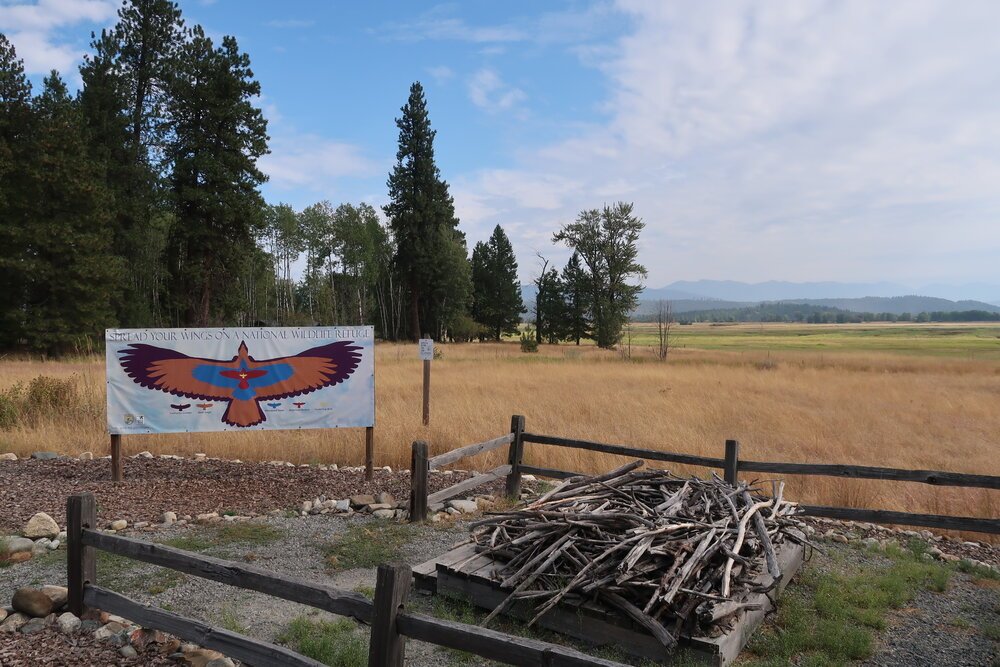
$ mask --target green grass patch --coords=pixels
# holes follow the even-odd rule
[[[115,590],[121,590],[129,584],[135,570],[142,565],[140,562],[123,556],[102,551],[97,551],[96,567],[97,581],[98,585]]]
[[[178,585],[184,581],[185,575],[177,571],[165,568],[161,568],[147,579],[146,583],[147,587],[146,590],[149,595],[158,595]]]
[[[244,635],[248,634],[248,630],[237,615],[235,611],[230,605],[226,604],[221,608],[219,620],[221,627],[235,633]]]
[[[921,590],[942,591],[946,589],[951,571],[947,566],[922,560],[919,546],[908,549],[888,550],[889,562],[881,565],[867,562],[863,565],[852,564],[845,559],[828,559],[829,570],[820,570],[807,565],[779,602],[776,618],[749,641],[748,649],[752,657],[748,664],[757,667],[791,664],[810,665],[840,665],[870,657],[875,644],[875,633],[884,630],[889,610],[903,607]]]
[[[962,560],[956,564],[956,568],[961,572],[969,574],[978,579],[983,579],[996,581],[1000,581],[1000,574],[993,569],[969,562],[971,561]]]
[[[414,528],[409,524],[402,524],[389,521],[374,521],[362,523],[353,524],[324,547],[325,557],[328,567],[335,570],[343,570],[357,568],[369,568],[397,559],[400,548],[414,535]]]
[[[1000,642],[1000,622],[993,621],[981,624],[980,629],[981,634],[991,640],[996,642]]]
[[[216,547],[235,544],[254,545],[258,546],[273,543],[285,537],[285,532],[268,524],[249,522],[223,524],[215,528],[201,528],[189,534],[163,540],[162,544],[187,551],[203,552]]]
[[[366,585],[359,585],[354,588],[353,591],[362,595],[370,599],[374,599],[375,591],[374,587]]]
[[[368,663],[368,642],[366,637],[358,631],[354,623],[346,619],[339,619],[333,622],[314,620],[304,616],[300,616],[292,621],[286,629],[279,637],[279,641],[300,653],[332,667],[365,667]]]

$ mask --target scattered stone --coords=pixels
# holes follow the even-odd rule
[[[195,520],[199,523],[209,523],[216,522],[221,520],[217,512],[212,512],[210,513],[205,513],[196,515]]]
[[[45,538],[53,538],[57,537],[60,531],[59,526],[52,517],[42,511],[32,516],[25,525],[23,532],[25,537],[32,539]]]
[[[26,623],[32,618],[24,613],[17,612],[8,616],[4,622],[0,626],[0,632],[4,632],[11,633],[16,632]]]
[[[207,459],[207,455],[204,453],[195,453],[193,457],[195,461],[204,461]]]
[[[102,626],[99,621],[91,620],[82,620],[80,629],[82,633],[91,633],[95,631]]]
[[[31,458],[38,460],[50,460],[59,458],[58,454],[54,452],[44,451],[40,451],[32,453]]]
[[[395,505],[396,501],[393,495],[387,492],[380,492],[376,497],[376,503],[380,504]]]
[[[112,521],[109,525],[112,530],[119,531],[126,529],[128,525],[127,521],[123,519]]]
[[[82,461],[87,460],[93,460],[93,453],[88,451],[89,452],[83,452],[79,455],[78,459]]]
[[[32,556],[32,551],[21,551],[23,552],[13,553],[7,557],[6,562],[10,564],[13,564],[25,562],[31,560]]]
[[[373,511],[373,516],[380,519],[390,519],[395,518],[395,510],[391,509],[378,509]]]
[[[58,549],[61,543],[60,539],[57,539],[50,541],[48,545],[48,549],[53,551]]]
[[[445,508],[445,512],[452,516],[461,514],[461,512],[453,507],[449,506],[449,507]]]
[[[5,620],[8,615],[7,609],[0,607],[0,623],[1,623]]]
[[[478,509],[478,505],[475,501],[469,500],[456,499],[448,502],[448,506],[463,513],[475,513]]]
[[[350,499],[343,499],[341,500],[337,500],[335,504],[335,509],[339,512],[348,512],[351,508],[351,504]]]
[[[36,618],[31,619],[21,626],[19,630],[22,634],[33,634],[41,631],[46,628],[46,620],[43,618]]]
[[[25,537],[13,536],[5,538],[8,552],[12,554],[16,554],[20,552],[30,552],[34,545],[34,541]]]
[[[182,649],[184,664],[194,667],[206,667],[211,663],[226,657],[217,651],[203,648],[197,648],[185,651],[183,646]]]
[[[149,644],[161,644],[167,642],[167,635],[161,631],[157,630],[140,628],[132,632],[129,637],[130,644],[140,652],[145,651]]]
[[[147,451],[143,451],[135,455],[135,458],[145,458],[150,459],[154,458],[154,456],[151,452]]]
[[[327,509],[331,510],[336,509],[337,505],[337,501],[330,499],[331,500],[326,500],[322,502],[323,509]]]
[[[374,496],[367,494],[363,494],[359,495],[354,495],[349,498],[350,504],[354,509],[373,504],[376,502]]]
[[[161,645],[158,651],[161,655],[167,655],[177,653],[179,650],[181,643],[179,639],[174,638],[167,641]]]
[[[0,460],[16,461],[18,459],[17,455],[11,452],[7,452],[5,453],[0,453]]]
[[[139,529],[145,528],[149,526],[151,524],[147,521],[138,521],[133,524],[133,528],[138,530]]]
[[[80,630],[82,622],[76,615],[70,612],[65,612],[58,617],[57,621],[60,631],[66,634],[72,634]]]
[[[23,613],[31,617],[39,617],[43,618],[53,611],[55,607],[52,599],[41,590],[28,586],[17,589],[12,598],[12,605],[15,610]]]
[[[879,542],[876,538],[872,537],[868,537],[861,540],[861,544],[870,549],[880,547]]]
[[[378,511],[389,509],[393,509],[395,507],[394,503],[374,503],[367,506],[367,509],[373,512]]]
[[[226,657],[220,657],[222,658],[217,658],[208,662],[205,667],[235,667],[235,666],[232,660]]]
[[[313,508],[313,502],[308,500],[302,502],[299,508],[300,512],[309,513]]]
[[[130,645],[126,645],[119,648],[119,654],[126,658],[132,658],[137,656],[138,654],[137,650]]]
[[[93,638],[100,640],[106,640],[120,634],[124,629],[123,625],[117,622],[112,621],[98,628],[93,634]]]
[[[44,554],[48,552],[49,548],[48,546],[50,542],[47,538],[41,538],[34,543],[31,552],[32,556],[36,556]]]
[[[166,525],[171,525],[177,521],[177,517],[176,512],[168,511],[161,514],[161,522]]]
[[[952,554],[946,553],[942,553],[941,559],[946,562],[953,563],[957,562],[961,560],[959,556]]]
[[[521,476],[522,481],[527,482],[533,482],[537,481],[537,478],[533,475],[529,474],[525,474]]]

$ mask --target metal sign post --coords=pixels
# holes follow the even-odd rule
[[[420,357],[423,362],[423,395],[422,422],[424,426],[429,425],[429,401],[431,362],[434,354],[434,341],[430,338],[423,338],[419,340],[419,349]]]

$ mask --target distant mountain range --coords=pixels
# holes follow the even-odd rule
[[[983,310],[989,312],[1000,312],[1000,284],[973,283],[962,285],[929,285],[916,289],[889,282],[871,283],[810,282],[802,283],[775,281],[752,283],[730,281],[701,280],[697,281],[678,281],[661,288],[645,288],[641,295],[638,313],[650,312],[658,300],[670,301],[674,314],[710,310],[742,308],[764,302],[787,302],[830,307],[858,313],[906,313],[917,314],[923,312]],[[536,290],[533,284],[522,285],[522,294],[526,304],[533,304]]]

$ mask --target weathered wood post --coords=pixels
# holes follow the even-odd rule
[[[87,493],[67,497],[67,565],[68,601],[69,611],[80,617],[84,610],[84,589],[86,585],[96,583],[96,561],[94,548],[82,544],[82,530],[96,528],[96,501],[93,494]]]
[[[738,479],[739,455],[739,442],[736,440],[726,440],[725,445],[724,479],[731,485],[736,487]]]
[[[121,453],[121,434],[111,434],[110,438],[112,477],[113,482],[118,482],[123,480],[123,471]]]
[[[427,483],[428,473],[428,444],[424,441],[414,441],[412,445],[411,466],[411,487],[409,508],[410,512],[410,522],[422,523],[426,521],[428,507],[427,503],[428,489]]]
[[[374,427],[366,427],[365,432],[365,480],[373,480],[374,462]]]
[[[429,334],[424,334],[424,336],[419,342],[419,349],[423,367],[423,384],[422,407],[422,423],[425,427],[429,425],[430,405],[430,386],[431,364],[433,357],[433,346],[434,342]]]
[[[405,564],[383,565],[378,566],[374,602],[374,615],[371,630],[368,667],[403,667],[405,652],[405,636],[398,633],[396,617],[405,605],[411,585],[411,568]]]
[[[521,473],[520,469],[523,457],[523,433],[525,429],[525,418],[521,415],[513,415],[511,419],[511,433],[513,437],[509,447],[508,462],[511,468],[506,480],[506,495],[510,498],[516,500],[520,498],[521,478]]]

